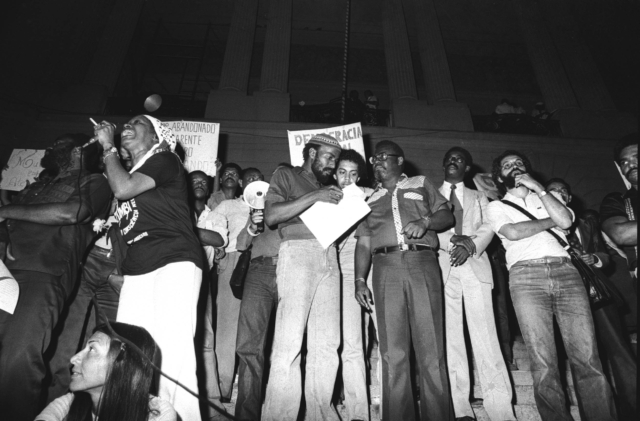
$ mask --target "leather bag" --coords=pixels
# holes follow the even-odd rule
[[[235,267],[232,273],[229,283],[233,293],[236,298],[242,299],[242,294],[244,282],[250,265],[251,258],[251,254],[252,244],[247,249],[241,252]]]

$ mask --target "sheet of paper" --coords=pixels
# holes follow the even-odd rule
[[[325,249],[335,242],[340,236],[371,211],[364,199],[365,195],[360,188],[354,185],[350,185],[343,190],[343,199],[337,204],[332,204],[324,202],[319,202],[310,207],[309,209],[300,215],[301,219]]]
[[[19,285],[2,261],[0,261],[0,310],[4,310],[10,314],[13,314],[18,301],[19,293]]]

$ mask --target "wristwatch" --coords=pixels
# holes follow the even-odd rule
[[[542,190],[539,194],[538,192],[538,196],[541,198],[549,193],[545,190]]]
[[[119,157],[118,149],[116,147],[112,146],[111,148],[104,151],[102,159],[103,159],[103,163],[107,157],[114,154],[118,157]]]

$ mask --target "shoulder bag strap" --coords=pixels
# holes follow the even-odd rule
[[[526,216],[532,220],[539,220],[529,212],[520,206],[508,200],[504,199],[501,202],[519,211]],[[559,235],[550,229],[545,230],[551,235],[559,242],[562,247],[566,249],[570,247],[566,241],[562,239]]]

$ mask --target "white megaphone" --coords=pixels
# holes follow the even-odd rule
[[[265,207],[265,201],[267,192],[270,184],[263,181],[254,181],[247,186],[244,190],[243,195],[243,199],[252,209],[252,214],[256,209],[262,212]],[[260,222],[257,227],[257,232],[264,232],[264,222]]]

